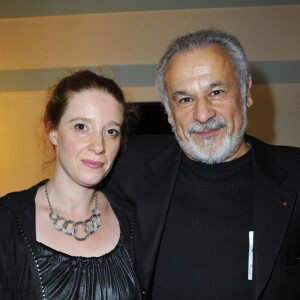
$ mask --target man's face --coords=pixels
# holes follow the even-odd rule
[[[214,45],[210,45],[204,48],[200,48],[184,52],[177,52],[171,59],[167,67],[164,79],[168,96],[170,108],[172,112],[168,119],[172,126],[179,143],[185,152],[190,158],[210,164],[218,163],[232,160],[246,153],[248,149],[243,137],[247,124],[247,107],[252,106],[252,100],[249,95],[245,104],[242,103],[239,86],[234,70],[232,68],[232,61],[230,55],[218,46]],[[251,85],[251,79],[249,79],[249,89]]]

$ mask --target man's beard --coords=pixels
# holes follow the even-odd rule
[[[178,135],[172,117],[172,129],[179,144],[183,151],[193,159],[197,160],[210,165],[221,163],[230,157],[235,153],[242,142],[247,126],[248,119],[247,116],[247,107],[244,107],[243,112],[243,122],[238,134],[229,134],[229,126],[227,122],[222,118],[218,117],[213,118],[204,123],[197,121],[190,125],[187,130],[189,137],[188,141],[183,141]],[[217,136],[213,136],[204,138],[200,138],[203,145],[201,146],[197,145],[193,140],[191,134],[194,132],[199,132],[207,130],[213,130],[218,128],[225,128],[226,133],[221,142],[217,143]]]

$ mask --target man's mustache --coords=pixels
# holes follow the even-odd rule
[[[209,130],[213,130],[215,129],[224,127],[224,128],[228,129],[229,127],[227,123],[224,119],[217,118],[213,118],[204,123],[197,121],[191,124],[188,128],[188,133],[191,134],[195,132],[199,132]]]

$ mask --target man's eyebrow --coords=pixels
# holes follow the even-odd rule
[[[210,84],[210,88],[222,87],[223,86],[229,87],[229,84],[224,82],[217,82]]]
[[[229,87],[230,85],[229,83],[225,82],[213,82],[215,83],[211,83],[209,86],[210,89],[221,87]],[[178,90],[180,91],[176,91],[172,96],[172,99],[175,100],[179,96],[188,96],[189,94],[190,93],[186,90]]]
[[[174,101],[176,98],[176,97],[184,95],[188,95],[187,91],[183,90],[184,91],[176,91],[173,95],[172,97]]]

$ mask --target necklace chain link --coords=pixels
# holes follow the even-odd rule
[[[100,216],[101,214],[97,207],[98,207],[98,196],[96,190],[94,194],[95,202],[95,207],[92,211],[91,217],[84,221],[80,221],[76,222],[72,220],[68,220],[57,213],[57,212],[53,211],[49,198],[47,186],[49,181],[47,181],[45,185],[45,192],[46,196],[49,206],[50,210],[49,217],[52,222],[55,229],[62,232],[66,235],[74,238],[79,241],[83,241],[87,239],[91,234],[95,233],[100,226],[101,222]],[[79,237],[75,234],[78,232],[78,227],[80,224],[83,228],[83,231],[87,234],[83,237]],[[70,232],[66,231],[69,224],[72,224],[71,230]],[[57,224],[58,221],[64,221],[60,228]]]

